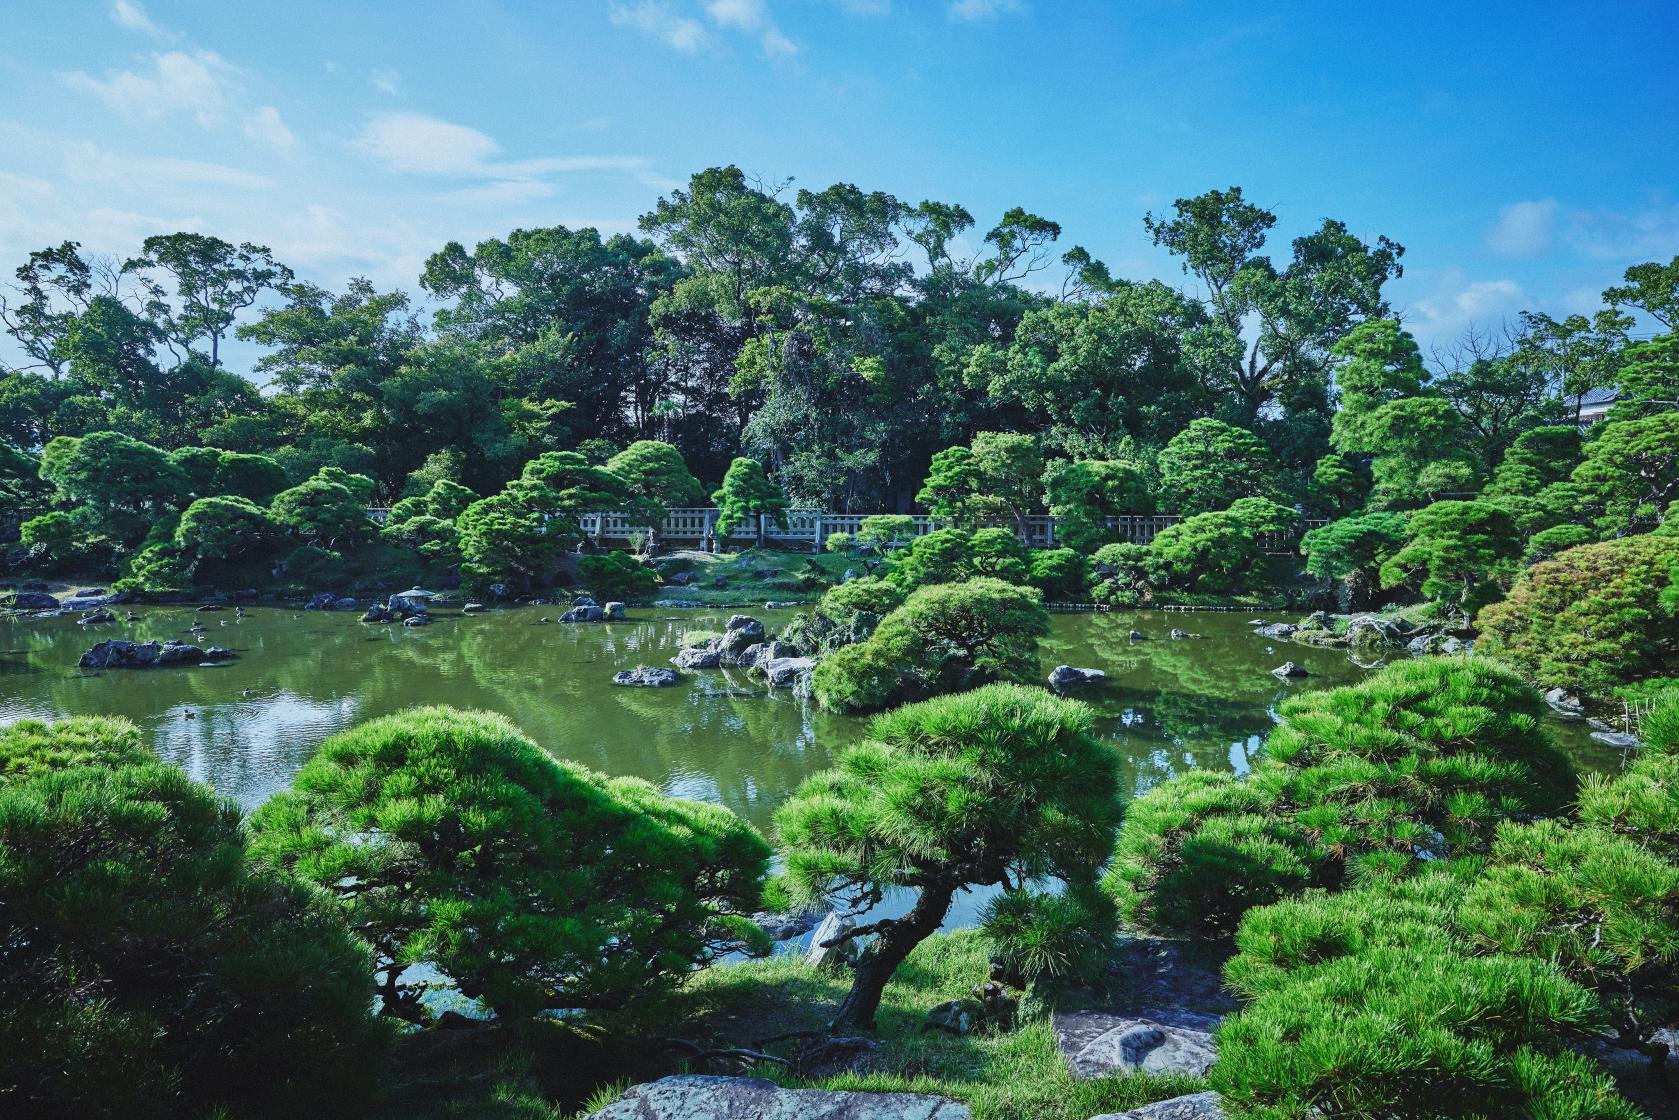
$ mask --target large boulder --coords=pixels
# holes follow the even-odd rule
[[[1105,672],[1099,669],[1074,667],[1066,665],[1059,665],[1049,674],[1048,681],[1050,688],[1059,693],[1075,688],[1102,682],[1106,677]]]
[[[1310,675],[1309,671],[1303,667],[1291,661],[1287,661],[1282,665],[1273,669],[1272,674],[1282,679],[1295,678],[1302,678]]]
[[[333,610],[340,597],[335,592],[323,591],[312,595],[305,605],[304,610]]]
[[[1219,1095],[1215,1092],[1208,1091],[1155,1102],[1123,1113],[1099,1115],[1091,1120],[1225,1120],[1226,1114],[1222,1108]]]
[[[31,591],[26,590],[0,596],[0,607],[29,611],[57,609],[61,604],[57,598],[42,591]]]
[[[737,660],[741,666],[750,668],[763,666],[774,660],[799,656],[799,651],[790,644],[778,641],[770,641],[756,643],[748,647],[739,654]]]
[[[564,623],[590,623],[604,621],[605,613],[601,607],[591,604],[586,605],[574,606],[561,616],[560,621]]]
[[[1081,1010],[1057,1013],[1052,1022],[1057,1041],[1075,1077],[1085,1079],[1141,1073],[1204,1076],[1218,1058],[1212,1035],[1220,1017],[1181,1009],[1147,1009],[1132,1015],[1099,1010]]]
[[[751,915],[750,920],[761,929],[773,941],[784,941],[801,935],[814,927],[818,919],[818,911],[808,911],[794,913],[761,911]]]
[[[813,659],[801,657],[785,657],[770,660],[759,665],[758,669],[767,680],[772,688],[795,688],[800,680],[812,671],[815,663]]]
[[[631,1087],[620,1100],[591,1114],[585,1120],[971,1120],[969,1106],[946,1098],[924,1094],[855,1092],[784,1088],[764,1079],[685,1074]]]
[[[647,667],[643,666],[632,670],[621,671],[614,674],[611,681],[615,685],[629,687],[670,687],[679,684],[681,680],[680,674],[671,669]]]
[[[831,911],[820,922],[812,935],[806,955],[806,964],[823,969],[839,969],[859,955],[859,948],[855,938],[831,946],[824,944],[855,928],[855,919]]]
[[[82,655],[78,665],[83,668],[108,669],[127,668],[131,669],[211,663],[234,659],[236,655],[230,651],[213,645],[207,649],[178,641],[137,643],[129,640],[113,639],[98,643]]]
[[[1293,624],[1284,622],[1260,625],[1254,632],[1260,636],[1276,639],[1289,639],[1301,628]]]
[[[626,616],[626,607],[623,602],[615,601],[608,601],[602,608],[604,621],[623,621]]]
[[[737,657],[751,646],[764,641],[766,637],[764,625],[757,619],[743,615],[735,615],[730,617],[725,628],[725,633],[721,640],[720,647],[726,657]]]
[[[715,669],[721,665],[721,654],[713,641],[704,645],[682,649],[671,660],[678,668],[690,670]]]
[[[391,595],[386,604],[389,612],[396,617],[404,619],[418,615],[426,615],[429,611],[429,593],[410,591]]]

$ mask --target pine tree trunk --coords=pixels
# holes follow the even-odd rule
[[[829,1025],[829,1031],[838,1031],[846,1027],[871,1031],[875,1030],[875,1016],[886,985],[897,968],[918,944],[938,929],[949,909],[955,891],[955,886],[942,884],[925,888],[910,913],[887,927],[864,953],[856,966],[853,984]]]

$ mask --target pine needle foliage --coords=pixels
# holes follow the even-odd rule
[[[375,720],[327,739],[290,789],[271,800],[253,818],[255,852],[334,893],[353,926],[372,944],[384,1013],[422,1022],[424,984],[405,975],[410,964],[429,963],[461,992],[504,1017],[527,1017],[548,1009],[614,1009],[679,982],[691,969],[736,946],[764,949],[763,934],[744,917],[755,907],[770,851],[759,834],[724,808],[665,797],[646,781],[608,778],[547,755],[502,716],[433,706]]]

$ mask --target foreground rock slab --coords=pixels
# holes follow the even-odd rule
[[[969,1120],[971,1113],[967,1105],[933,1095],[783,1089],[769,1081],[752,1078],[696,1075],[680,1075],[633,1087],[619,1101],[590,1115],[586,1120]]]
[[[1127,1112],[1097,1116],[1091,1120],[1223,1120],[1226,1116],[1217,1093],[1209,1091],[1155,1102]]]
[[[618,671],[611,679],[614,685],[629,687],[671,687],[680,683],[682,678],[676,671],[663,668],[639,667],[633,670]]]
[[[1082,1080],[1115,1075],[1179,1073],[1203,1077],[1217,1059],[1217,1051],[1211,1035],[1219,1017],[1180,1009],[1148,1009],[1129,1016],[1096,1009],[1056,1013],[1053,1032],[1073,1074]]]
[[[1051,689],[1059,693],[1081,686],[1102,683],[1106,678],[1106,673],[1099,669],[1059,665],[1054,668],[1048,677],[1048,683]]]
[[[215,646],[204,648],[176,641],[161,643],[154,641],[142,643],[117,639],[99,642],[81,656],[79,663],[81,668],[114,669],[123,668],[132,669],[212,663],[234,659],[236,655],[231,651]]]

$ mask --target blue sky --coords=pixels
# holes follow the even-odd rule
[[[29,249],[72,237],[96,253],[126,254],[147,234],[186,228],[270,245],[305,277],[335,287],[356,273],[411,289],[425,256],[442,245],[553,223],[627,231],[658,196],[702,166],[725,163],[815,189],[837,181],[967,205],[983,229],[1014,204],[1051,218],[1122,276],[1182,278],[1148,243],[1140,217],[1180,196],[1234,183],[1279,213],[1278,244],[1333,215],[1367,238],[1384,232],[1409,248],[1393,297],[1424,341],[1445,342],[1472,321],[1491,325],[1523,308],[1586,311],[1628,263],[1679,254],[1679,4],[1665,3],[1414,5],[1014,0],[575,0],[555,3],[323,2],[236,4],[206,0],[19,0],[0,39],[0,265],[9,273]]]

